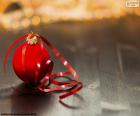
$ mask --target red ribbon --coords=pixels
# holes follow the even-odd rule
[[[24,39],[28,36],[35,36],[45,43],[53,52],[58,59],[59,57],[59,59],[66,68],[68,70],[64,72],[60,72],[53,74],[46,75],[42,80],[40,84],[40,85],[37,86],[37,89],[43,92],[50,92],[61,91],[62,95],[59,96],[59,101],[64,104],[62,100],[67,97],[77,93],[83,86],[83,84],[82,83],[78,81],[78,76],[75,70],[74,69],[68,62],[61,54],[48,40],[41,36],[37,34],[31,32],[31,33],[25,35],[19,38],[12,42],[13,43],[9,46],[4,59],[4,71],[6,75],[6,62],[9,54],[13,47],[19,42]],[[57,78],[67,77],[67,79],[71,79],[68,77],[69,76],[67,75],[75,77],[73,81],[72,78],[70,81],[66,82],[56,81]],[[56,86],[52,88],[49,87],[50,84],[54,84]],[[48,83],[48,85],[45,84]]]

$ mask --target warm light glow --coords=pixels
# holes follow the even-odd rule
[[[19,22],[15,22],[13,23],[12,23],[11,27],[12,25],[12,29],[18,29],[20,25]]]
[[[33,16],[32,20],[30,21],[32,21],[32,25],[37,26],[40,22],[40,17],[38,16]]]
[[[139,8],[134,11],[136,15],[140,16],[140,8]]]
[[[21,22],[21,26],[27,28],[30,24],[31,21],[27,18],[23,19]]]
[[[47,16],[42,16],[42,22],[44,23],[48,23],[49,21],[49,17]]]
[[[14,30],[22,29],[26,28],[32,25],[36,26],[42,23],[46,23],[46,24],[58,21],[71,21],[100,20],[107,18],[119,18],[127,15],[128,14],[134,14],[138,16],[140,16],[140,7],[138,8],[127,8],[125,5],[125,1],[121,0],[42,0],[36,0],[32,1],[26,0],[7,0],[5,3],[5,0],[1,0],[0,3],[0,19],[1,17],[0,25],[7,29],[16,29]],[[12,3],[16,3],[20,5],[21,9],[19,10],[7,13],[4,12],[7,7]]]
[[[24,13],[27,18],[29,18],[33,16],[34,12],[34,10],[30,8],[26,10],[25,9]]]

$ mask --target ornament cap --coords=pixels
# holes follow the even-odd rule
[[[26,41],[29,42],[27,43],[32,45],[37,43],[38,41],[38,39],[36,35],[32,32],[30,32],[27,37]]]

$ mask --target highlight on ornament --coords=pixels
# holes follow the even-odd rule
[[[82,89],[83,85],[81,81],[80,83],[78,80],[78,76],[75,70],[54,46],[46,39],[42,36],[38,34],[31,32],[13,41],[7,50],[6,54],[4,58],[4,71],[6,75],[7,68],[6,67],[7,63],[7,59],[9,54],[13,48],[18,43],[23,40],[26,40],[22,44],[18,46],[14,52],[12,59],[12,61],[13,69],[16,75],[25,83],[33,87],[40,92],[44,93],[53,92],[59,91],[61,94],[59,97],[59,100],[62,104],[63,102],[62,100],[67,97],[77,93],[78,91]],[[48,51],[47,48],[45,48],[43,44],[46,44],[52,51],[55,55],[61,62],[66,68],[66,70],[67,71],[63,72],[52,73],[54,62],[52,61]],[[61,81],[57,79],[62,78]],[[67,79],[69,81],[64,81]],[[69,77],[73,77],[73,79],[71,78]],[[51,86],[52,84],[53,86],[53,87]]]

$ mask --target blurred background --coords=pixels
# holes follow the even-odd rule
[[[64,21],[86,21],[101,20],[111,18],[119,18],[124,17],[128,15],[133,15],[140,16],[140,8],[138,7],[131,8],[127,7],[126,6],[127,1],[132,1],[133,3],[133,0],[116,0],[118,1],[112,0],[19,0],[1,0],[0,3],[0,20],[1,18],[0,24],[2,28],[11,30],[9,29],[19,30],[30,27],[31,25],[36,26],[41,24],[45,24],[46,25],[50,23]],[[134,2],[139,2],[139,0],[134,0]]]
[[[139,116],[140,112],[140,0],[0,0],[0,113],[14,113],[21,114],[25,113],[40,116],[65,116],[63,115],[72,116]],[[44,95],[32,94],[24,94],[16,89],[23,91],[30,91],[16,76],[13,71],[11,62],[13,50],[9,57],[7,65],[8,76],[4,78],[3,71],[3,60],[6,50],[12,41],[31,31],[38,33],[45,37],[58,48],[63,55],[71,64],[76,70],[79,75],[79,80],[84,83],[84,88],[79,92],[77,96],[73,96],[65,100],[65,102],[77,107],[65,107],[58,102],[58,94],[48,94]],[[51,57],[55,62],[54,72],[63,70],[64,69],[60,62],[56,61],[55,57],[50,50]]]

